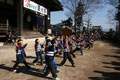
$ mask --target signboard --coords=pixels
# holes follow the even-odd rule
[[[38,12],[42,14],[47,15],[47,9],[45,7],[41,6],[34,2],[29,0],[24,0],[24,7],[31,10]]]

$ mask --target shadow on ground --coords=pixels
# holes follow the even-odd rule
[[[88,77],[89,79],[94,80],[120,80],[120,63],[118,59],[120,59],[120,54],[119,56],[120,52],[120,48],[119,50],[120,46],[120,43],[118,43],[110,41],[103,41],[106,43],[110,43],[110,46],[113,46],[119,48],[117,49],[112,49],[112,53],[115,53],[113,54],[108,54],[110,55],[106,54],[108,55],[103,55],[103,57],[108,58],[106,57],[110,57],[112,58],[110,59],[115,58],[118,60],[116,61],[117,60],[113,61],[115,60],[111,61],[109,60],[106,62],[102,62],[102,64],[108,65],[106,66],[100,66],[103,68],[108,70],[107,72],[98,70],[94,70],[93,72],[99,74],[103,75],[101,76],[103,77],[97,77],[99,76],[93,77]],[[113,71],[110,70],[110,72],[108,69],[112,69]]]
[[[107,72],[95,70],[95,71],[93,72],[102,74],[103,77],[89,77],[89,79],[96,80],[120,80],[120,72]]]
[[[52,80],[52,78],[46,77],[44,75],[42,71],[42,70],[34,68],[31,68],[32,71],[30,71],[26,69],[24,68],[26,67],[19,67],[19,70],[15,73],[18,74],[16,73],[21,73],[29,75],[38,77],[43,78],[49,79]],[[4,65],[6,64],[0,64],[0,69],[6,70],[12,72],[12,68],[7,66]]]
[[[119,47],[120,49],[120,42],[118,42],[107,40],[101,40],[106,43],[111,43],[109,44],[115,47]]]

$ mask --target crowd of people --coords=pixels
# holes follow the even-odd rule
[[[76,58],[75,52],[78,51],[80,51],[82,57],[83,55],[84,57],[84,53],[83,48],[86,48],[91,49],[93,47],[94,43],[94,35],[73,35],[69,36],[59,36],[52,39],[48,38],[50,37],[45,37],[45,41],[42,45],[39,39],[36,39],[35,42],[35,49],[36,57],[34,61],[32,62],[35,66],[38,61],[40,58],[41,64],[41,65],[45,65],[43,70],[44,74],[44,76],[48,76],[50,72],[51,72],[53,79],[53,80],[57,80],[59,79],[57,75],[57,71],[58,72],[62,71],[58,68],[58,66],[62,66],[66,63],[67,59],[68,59],[71,64],[72,67],[75,67],[75,63],[73,59],[71,58]],[[16,62],[13,67],[13,72],[16,72],[17,71],[17,67],[19,63],[24,63],[26,68],[31,71],[33,70],[31,68],[26,61],[26,55],[24,49],[25,47],[26,49],[27,43],[25,44],[24,45],[23,40],[18,40],[16,44]],[[63,59],[59,65],[57,65],[55,59],[53,58],[57,55],[63,55]],[[43,54],[45,58],[45,63],[42,61],[44,61]],[[42,48],[44,48],[44,52],[43,50]]]

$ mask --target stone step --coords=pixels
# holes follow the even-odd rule
[[[0,42],[0,47],[3,47],[4,43],[2,42]]]

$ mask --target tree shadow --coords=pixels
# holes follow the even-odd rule
[[[120,50],[116,50],[115,52],[116,54],[120,54]]]
[[[25,67],[19,67],[19,70],[15,73],[21,73],[34,76],[42,78],[51,79],[52,80],[52,78],[46,77],[45,78],[44,74],[41,69],[31,68],[32,71],[26,70]],[[4,65],[6,64],[0,64],[0,69],[6,70],[12,72],[12,68],[7,66]]]
[[[114,55],[103,55],[106,57],[112,57],[120,59],[120,56]]]
[[[118,42],[107,40],[101,40],[104,41],[106,43],[110,43],[110,45],[120,48],[120,42]]]
[[[102,71],[94,70],[95,73],[99,73],[102,74],[102,77],[89,77],[89,79],[96,80],[120,80],[120,72],[106,72]]]
[[[120,67],[115,67],[103,66],[104,68],[108,68],[116,70],[119,70],[120,72]]]
[[[101,62],[105,64],[110,64],[116,66],[120,66],[120,62],[110,61],[112,62]]]
[[[98,73],[102,75],[103,76],[98,77],[100,76],[90,77],[88,77],[89,79],[94,80],[120,80],[120,62],[119,61],[120,57],[119,53],[120,55],[120,48],[119,50],[120,46],[120,43],[118,43],[106,40],[106,41],[103,42],[110,43],[111,46],[118,47],[116,48],[111,50],[113,54],[108,54],[110,55],[106,54],[108,55],[103,55],[105,58],[110,57],[111,59],[112,60],[114,60],[111,58],[119,59],[116,61],[117,60],[113,61],[110,61],[110,58],[109,60],[108,58],[108,62],[102,62],[102,64],[108,65],[106,66],[102,66],[102,68],[106,68],[108,71],[107,72],[105,71],[95,70],[92,72],[97,73]],[[112,72],[111,70],[112,68],[113,70]],[[109,70],[110,69],[110,72]]]

